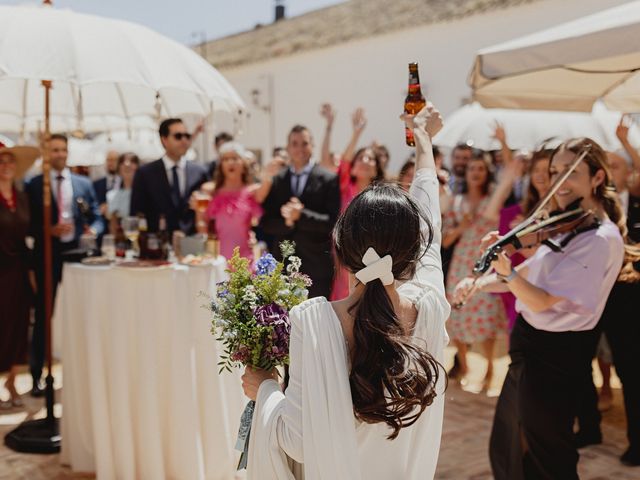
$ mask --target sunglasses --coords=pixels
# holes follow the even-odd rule
[[[172,137],[179,141],[183,139],[184,138],[188,140],[190,140],[192,136],[190,133],[186,133],[178,132],[180,133],[176,133],[172,134]]]

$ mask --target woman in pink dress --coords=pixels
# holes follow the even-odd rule
[[[260,204],[268,192],[270,185],[267,181],[260,184],[252,184],[248,166],[245,157],[245,150],[239,143],[229,142],[220,147],[220,155],[214,177],[215,187],[212,198],[207,209],[207,218],[215,221],[215,231],[220,242],[220,253],[227,259],[231,258],[235,247],[239,247],[241,256],[253,260],[251,241],[252,225],[263,213]]]

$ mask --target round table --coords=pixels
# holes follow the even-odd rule
[[[102,267],[67,264],[57,302],[54,328],[61,344],[64,379],[62,395],[63,414],[61,420],[62,446],[61,461],[76,471],[95,471],[98,479],[233,479],[237,455],[234,448],[240,416],[246,402],[242,392],[238,372],[218,374],[219,348],[211,332],[210,312],[203,307],[209,300],[201,294],[213,292],[213,286],[224,278],[224,262],[221,258],[215,265],[190,267],[180,265],[149,269],[112,266]]]

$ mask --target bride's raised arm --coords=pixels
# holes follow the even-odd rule
[[[441,228],[442,224],[439,200],[439,183],[437,177],[437,171],[433,155],[431,138],[441,129],[443,124],[440,112],[429,102],[416,116],[403,114],[402,118],[413,131],[416,144],[416,173],[410,189],[410,193],[424,210],[431,224],[432,230],[432,240],[430,246],[418,265],[415,276],[411,283],[417,284],[423,287],[428,285],[436,289],[444,295],[444,283],[440,250],[442,239]],[[423,230],[428,236],[427,227],[425,223]]]

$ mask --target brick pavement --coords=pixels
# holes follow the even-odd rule
[[[455,381],[451,383],[447,393],[444,426],[441,449],[436,479],[483,480],[492,478],[488,460],[488,439],[498,391],[506,370],[508,359],[505,355],[496,361],[494,382],[488,393],[472,393],[484,374],[485,362],[479,354],[470,353],[470,383],[465,392]],[[589,447],[581,451],[579,469],[581,480],[602,480],[606,479],[625,480],[640,479],[640,467],[632,468],[622,466],[617,459],[626,446],[624,412],[619,384],[614,383],[614,407],[605,413],[603,422],[604,444],[597,446]],[[94,478],[91,474],[74,473],[59,464],[59,455],[30,455],[14,453],[2,445],[0,449],[0,480],[61,480]],[[26,408],[0,412],[0,432],[2,436],[27,416],[40,416],[44,413],[40,408],[42,401],[24,396]],[[19,377],[18,390],[25,393],[29,386],[28,375],[24,374]],[[56,377],[60,385],[62,380],[61,369],[56,369]],[[447,354],[449,366],[453,355],[453,349],[449,348]]]

